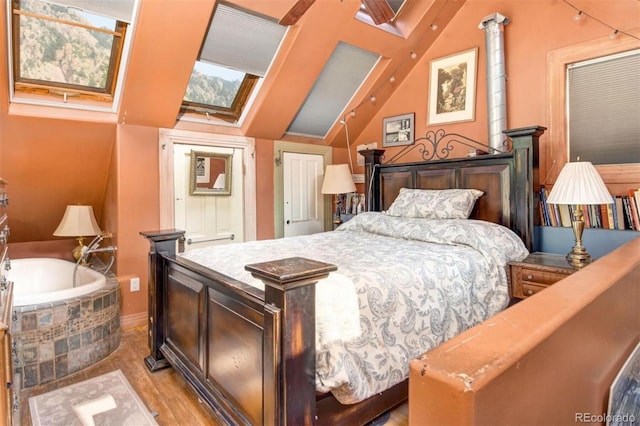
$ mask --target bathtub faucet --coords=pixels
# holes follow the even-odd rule
[[[111,238],[112,235],[109,233],[102,233],[95,237],[88,246],[82,247],[81,256],[77,263],[89,266],[98,271],[102,273],[108,272],[115,260],[115,252],[117,251],[117,247],[113,246],[114,245],[99,248],[100,243],[106,238]],[[97,268],[89,264],[88,259],[89,255],[96,253],[102,253],[105,252],[111,252],[111,257],[107,265],[103,268]]]

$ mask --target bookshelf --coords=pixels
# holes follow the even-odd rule
[[[627,230],[640,231],[640,189],[630,189],[627,194],[612,196],[612,203],[599,205],[584,205],[582,208],[584,214],[585,230],[589,228],[617,230]],[[549,204],[545,201],[550,191],[543,186],[540,190],[539,197],[539,208],[540,224],[544,226],[559,227],[571,227],[571,220],[573,212],[576,206],[568,205]]]
[[[622,245],[640,236],[640,190],[631,189],[624,195],[618,195],[612,196],[612,204],[605,205],[583,206],[585,226],[583,234],[583,244],[594,259],[601,257]],[[535,240],[539,243],[535,250],[548,253],[567,254],[576,242],[571,224],[572,213],[575,206],[546,204],[546,200],[549,190],[542,187],[539,194],[540,202],[539,207],[540,225],[534,228]]]

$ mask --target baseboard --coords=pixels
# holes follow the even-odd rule
[[[122,330],[126,330],[139,327],[148,326],[147,318],[149,312],[146,311],[138,313],[122,316],[120,318],[120,325]]]

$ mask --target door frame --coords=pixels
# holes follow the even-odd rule
[[[160,229],[173,229],[175,225],[175,205],[173,155],[173,144],[180,144],[210,146],[242,149],[243,157],[244,189],[244,241],[256,240],[257,231],[256,214],[256,175],[255,152],[255,139],[247,137],[206,133],[191,131],[160,128],[159,134],[160,221]],[[232,173],[238,173],[235,169]]]
[[[282,161],[284,152],[304,154],[311,154],[323,156],[323,163],[325,170],[327,165],[332,164],[332,147],[291,142],[276,140],[274,144],[274,234],[275,238],[280,238],[284,237],[284,177]],[[332,230],[332,204],[329,196],[325,194],[324,201],[324,231]]]

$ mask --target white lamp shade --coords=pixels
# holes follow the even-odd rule
[[[94,215],[92,206],[84,205],[68,205],[66,209],[65,213],[59,225],[53,234],[55,236],[69,236],[73,237],[90,236],[99,235],[101,231],[97,223]]]
[[[342,194],[356,191],[356,187],[353,180],[348,164],[339,164],[337,165],[328,165],[325,171],[323,183],[321,191],[324,194]]]
[[[213,185],[212,189],[223,189],[225,188],[226,180],[225,173],[220,173],[217,177]]]
[[[613,200],[602,179],[593,165],[589,162],[568,162],[562,169],[548,197],[547,202],[551,204],[583,204],[587,205],[594,204],[612,204]]]

